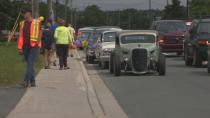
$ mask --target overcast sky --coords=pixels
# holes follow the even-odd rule
[[[124,9],[129,8],[144,9],[148,9],[149,5],[149,0],[73,0],[73,7],[75,7],[79,9],[84,9],[86,6],[94,4],[98,5],[101,9],[106,10],[111,10]],[[152,8],[157,9],[163,9],[167,2],[166,2],[167,0],[152,0]],[[186,6],[186,0],[180,0],[184,6],[185,4]],[[172,0],[169,0],[170,1]]]

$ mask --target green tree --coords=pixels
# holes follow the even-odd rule
[[[183,5],[182,7],[181,4],[180,0],[172,0],[172,4],[165,7],[166,8],[162,11],[164,12],[163,18],[166,19],[183,19],[187,17],[186,13],[186,9]]]
[[[105,23],[105,14],[98,6],[94,5],[90,6],[88,6],[82,14],[82,22],[88,26],[95,26],[104,25]]]
[[[209,8],[210,4],[210,0],[192,0],[191,5],[190,3],[191,9],[191,15],[195,17],[197,16],[210,15],[210,6]]]

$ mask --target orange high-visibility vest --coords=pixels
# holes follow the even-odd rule
[[[40,20],[34,19],[31,24],[30,29],[30,46],[33,47],[37,46],[37,44],[40,48],[41,46],[40,34],[41,28],[41,24]],[[22,49],[23,47],[24,33],[23,34],[24,23],[26,22],[22,21],[20,23],[20,34],[18,42],[18,49]]]

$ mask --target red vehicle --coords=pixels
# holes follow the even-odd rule
[[[153,22],[152,27],[153,30],[157,30],[159,33],[159,41],[161,48],[162,52],[169,53],[177,53],[178,56],[181,56],[183,54],[184,48],[184,40],[188,38],[186,37],[189,37],[189,33],[186,25],[184,21],[180,20],[159,20],[161,21],[157,21]]]

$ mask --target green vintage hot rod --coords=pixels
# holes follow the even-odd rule
[[[130,72],[136,74],[142,74],[158,72],[160,76],[165,75],[166,71],[166,62],[165,57],[160,50],[159,42],[158,37],[158,32],[149,30],[131,30],[127,31],[122,31],[117,34],[115,42],[115,48],[111,54],[110,56],[109,71],[116,76],[120,76],[122,71],[126,72]]]

